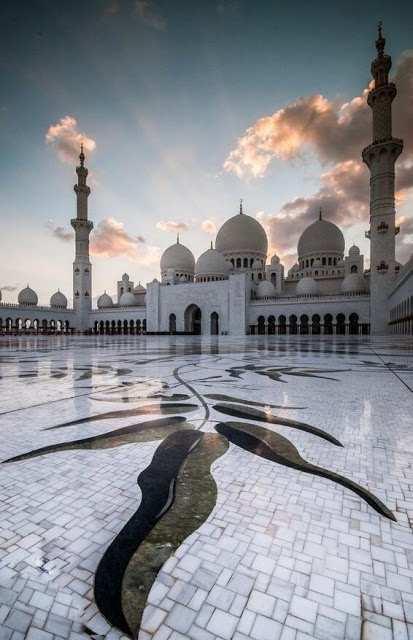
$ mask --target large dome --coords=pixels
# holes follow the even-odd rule
[[[111,297],[105,292],[98,298],[97,303],[97,307],[100,309],[113,307],[113,301]]]
[[[18,303],[21,305],[30,306],[34,306],[38,304],[38,297],[35,291],[33,290],[27,285],[27,287],[21,290],[18,295]]]
[[[367,289],[367,283],[364,277],[360,274],[356,273],[353,273],[346,276],[343,281],[341,287],[342,291],[350,293],[351,292],[365,292]]]
[[[259,282],[256,291],[256,296],[258,299],[269,298],[275,297],[276,293],[275,287],[274,287],[273,283],[267,280],[263,280]]]
[[[59,290],[53,294],[50,299],[50,306],[56,308],[67,308],[67,304],[68,304],[66,296]]]
[[[218,232],[215,245],[217,251],[225,255],[230,254],[241,254],[246,253],[259,254],[263,257],[266,257],[268,248],[268,240],[264,229],[260,223],[254,218],[245,214],[240,212],[240,213],[232,217],[224,223]]]
[[[123,307],[126,306],[136,306],[137,303],[134,294],[131,292],[125,291],[121,296],[119,301],[119,305]]]
[[[195,259],[191,251],[177,240],[177,242],[169,247],[163,252],[160,263],[161,271],[162,272],[166,271],[171,268],[177,271],[193,274],[195,266]]]
[[[329,253],[343,254],[345,246],[344,236],[338,226],[331,222],[323,219],[320,213],[320,218],[305,229],[299,238],[297,251],[299,258],[303,257],[307,255]]]
[[[213,249],[211,244],[211,248],[206,251],[198,258],[195,269],[196,276],[205,276],[224,277],[228,275],[230,267],[222,254],[215,249]]]
[[[314,279],[310,277],[304,277],[297,283],[296,290],[297,295],[319,295],[319,286],[318,282]]]

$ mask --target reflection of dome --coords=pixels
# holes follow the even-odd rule
[[[240,213],[232,217],[223,224],[219,230],[216,239],[216,250],[225,255],[230,254],[257,253],[264,257],[267,255],[268,245],[267,237],[263,227],[256,219],[244,214],[240,210]]]
[[[27,285],[27,287],[21,290],[18,295],[18,302],[20,305],[33,306],[38,305],[38,297],[35,291],[33,290]]]
[[[68,304],[66,296],[59,290],[53,294],[50,299],[50,305],[51,307],[60,308],[67,308],[67,304]]]
[[[136,305],[136,300],[134,294],[131,292],[125,291],[121,296],[119,301],[119,305],[122,306],[132,306]]]
[[[341,288],[343,292],[363,292],[367,290],[367,284],[364,278],[361,274],[355,273],[351,273],[345,277],[342,283]]]
[[[195,272],[196,276],[203,276],[224,277],[228,275],[230,267],[222,254],[217,250],[212,248],[212,242],[211,244],[211,248],[204,252],[198,259],[196,263]]]
[[[105,292],[98,298],[97,303],[97,307],[100,309],[113,307],[113,301],[111,297]]]
[[[360,250],[357,246],[353,244],[350,248],[349,251],[349,256],[355,258],[353,257],[358,257],[360,254]]]
[[[195,266],[195,259],[191,251],[177,240],[177,243],[169,247],[163,252],[160,263],[161,272],[164,272],[170,269],[177,271],[188,273],[193,275]]]
[[[333,223],[322,219],[320,212],[320,218],[305,229],[299,238],[297,250],[299,258],[312,254],[334,253],[343,254],[345,246],[344,238],[340,229]]]
[[[317,281],[310,277],[304,277],[297,283],[296,290],[297,295],[319,295],[319,286]]]
[[[256,297],[260,299],[264,298],[275,297],[276,292],[274,286],[271,281],[263,280],[261,281],[260,281],[256,289]]]

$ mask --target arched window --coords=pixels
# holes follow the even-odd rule
[[[102,321],[100,321],[99,326],[99,332],[101,335],[104,334],[104,322]]]
[[[345,323],[345,314],[341,313],[337,315],[336,320],[336,333],[339,335],[345,335],[345,328],[346,330]]]
[[[352,265],[350,271],[352,273],[356,273],[358,272],[358,268],[357,265]]]
[[[275,323],[276,321],[274,316],[272,315],[271,314],[268,318],[268,334],[270,335],[274,335],[275,333]]]
[[[128,321],[126,320],[124,320],[123,325],[123,332],[126,336],[129,333],[128,328]]]
[[[248,258],[244,258],[243,260],[243,264],[244,268],[247,268],[248,266]]]
[[[211,335],[219,335],[219,316],[217,312],[212,312],[210,318],[210,331]]]
[[[230,261],[232,266],[233,268],[235,265],[234,260],[232,257]]]
[[[136,331],[138,335],[140,335],[142,330],[141,325],[141,320],[139,319],[137,319],[136,324]]]
[[[280,315],[278,321],[278,331],[279,335],[285,335],[286,333],[286,318],[284,315]]]
[[[318,314],[314,314],[312,317],[312,334],[314,335],[318,335],[321,333],[320,322],[321,319],[319,315]]]
[[[258,319],[258,334],[260,335],[264,335],[265,333],[265,320],[264,316],[259,316]]]
[[[354,313],[351,313],[349,317],[349,334],[352,335],[358,335],[359,331],[359,318],[358,314]]]
[[[241,258],[237,258],[236,261],[236,266],[237,268],[241,268]]]
[[[143,319],[142,324],[142,329],[145,334],[146,332],[146,319]]]
[[[289,320],[289,333],[292,335],[296,335],[297,333],[297,316],[293,314],[294,315],[290,315]]]
[[[254,266],[253,265],[253,263],[254,259],[252,258],[250,258],[250,267]]]
[[[261,280],[262,280],[262,273],[258,273],[258,279]]]
[[[110,323],[108,319],[105,323],[105,333],[108,334],[110,333]]]
[[[300,318],[300,334],[303,335],[307,335],[309,332],[309,319],[307,315],[303,313]]]
[[[325,266],[326,264],[326,257],[323,257],[322,260],[322,265]]]
[[[330,314],[326,314],[324,317],[324,334],[328,335],[332,335],[333,333],[333,316]]]
[[[270,275],[271,281],[274,285],[275,286],[276,286],[277,280],[277,274],[275,272],[271,272],[271,277]]]
[[[176,332],[176,315],[173,313],[172,312],[169,316],[169,333],[171,334],[175,334]]]

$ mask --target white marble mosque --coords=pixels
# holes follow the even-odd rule
[[[297,261],[286,275],[278,256],[268,257],[268,240],[264,229],[257,220],[244,213],[241,202],[239,213],[226,221],[218,232],[215,243],[195,261],[193,253],[179,241],[165,250],[160,261],[160,282],[156,279],[145,287],[132,281],[126,273],[118,283],[116,300],[105,292],[97,298],[97,308],[92,308],[92,267],[89,255],[89,236],[94,224],[88,219],[88,198],[90,194],[83,150],[77,170],[78,181],[74,188],[77,198],[77,216],[70,221],[75,231],[76,252],[73,267],[73,307],[69,309],[67,297],[60,291],[52,294],[49,307],[39,307],[37,294],[28,286],[19,293],[17,305],[0,303],[0,328],[3,333],[34,332],[38,333],[63,332],[110,334],[201,334],[205,335],[296,334],[380,335],[388,333],[413,334],[413,257],[403,266],[395,259],[395,242],[399,229],[395,223],[395,163],[403,148],[403,141],[392,136],[391,104],[396,95],[396,87],[389,79],[392,58],[384,52],[385,41],[380,30],[376,44],[377,56],[371,65],[374,84],[367,99],[373,113],[372,143],[362,151],[362,157],[370,171],[370,227],[366,234],[370,241],[370,269],[365,269],[363,256],[355,244],[345,251],[344,237],[338,226],[328,219],[328,212],[315,212],[313,222],[302,234],[297,245]]]

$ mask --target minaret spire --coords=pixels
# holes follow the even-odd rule
[[[179,232],[177,232],[177,237],[176,244],[180,244],[180,241]]]
[[[77,202],[76,218],[71,220],[71,224],[75,232],[75,259],[73,265],[73,307],[76,312],[78,329],[85,332],[89,327],[89,320],[88,315],[91,309],[92,291],[92,269],[89,254],[89,236],[93,226],[93,222],[88,219],[88,198],[90,194],[90,188],[87,184],[88,169],[85,166],[85,157],[83,143],[80,145],[79,164],[76,168],[77,182],[74,186],[74,190],[76,194]]]
[[[243,200],[241,197],[240,201],[239,210],[239,214],[243,215]]]
[[[397,93],[395,84],[389,81],[389,74],[392,64],[391,57],[385,53],[385,42],[381,21],[378,26],[378,36],[376,42],[377,55],[371,65],[371,72],[374,79],[374,87],[369,91],[367,101],[373,114],[372,143],[363,150],[362,157],[370,171],[370,228],[366,235],[370,238],[370,314],[371,332],[376,335],[389,332],[388,300],[396,274],[395,247],[395,164],[403,148],[403,141],[392,136],[392,103]]]

